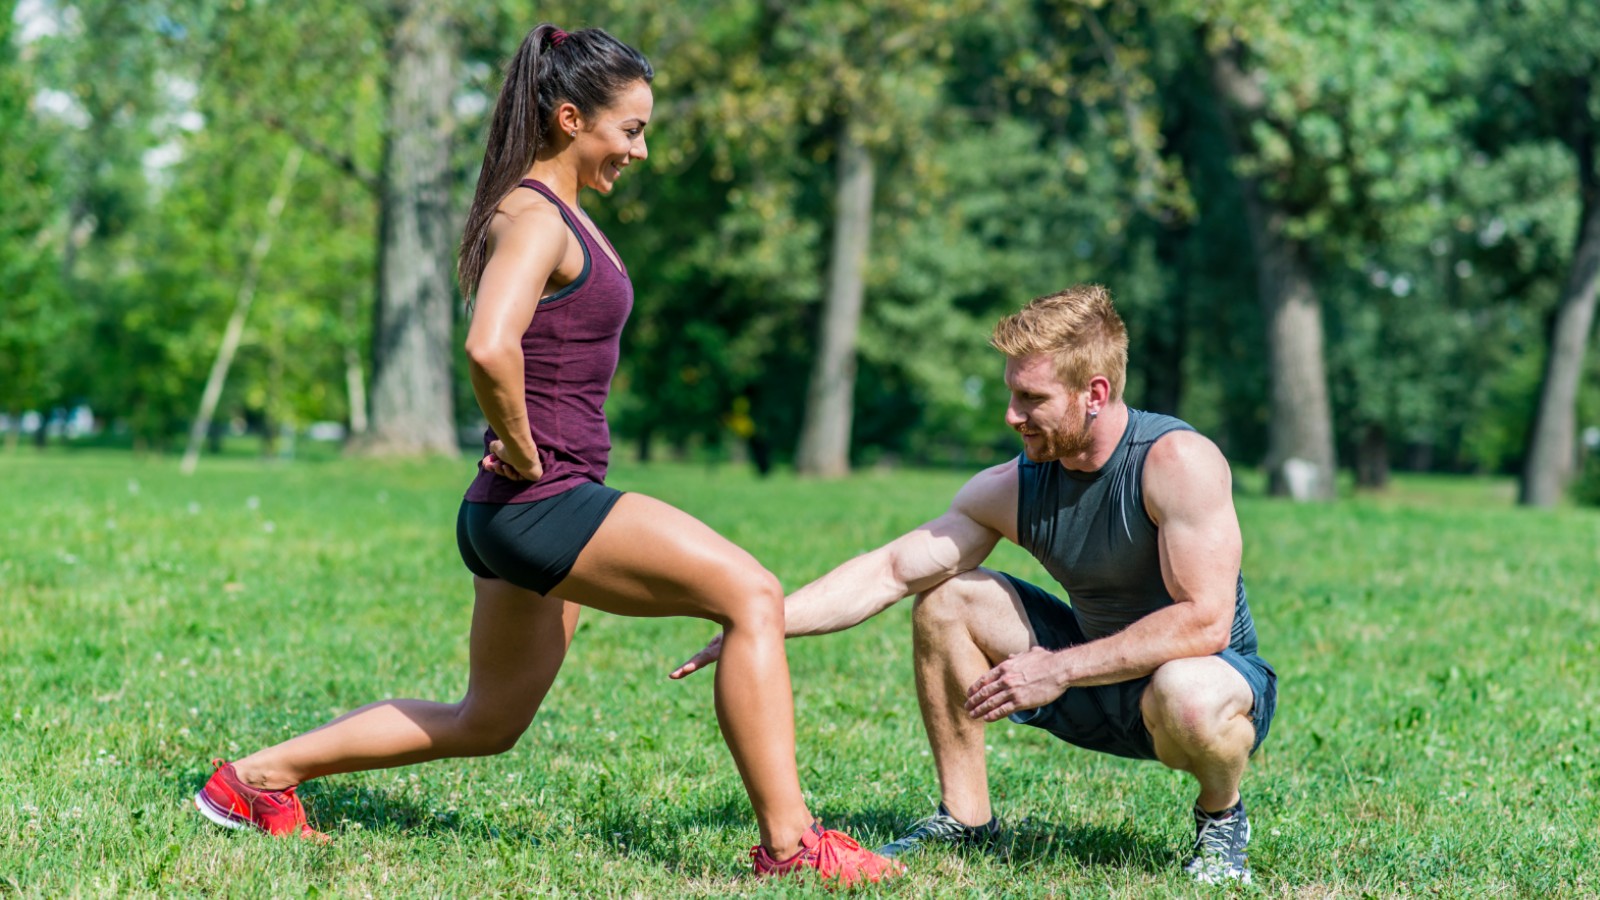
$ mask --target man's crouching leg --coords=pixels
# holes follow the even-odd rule
[[[995,573],[980,569],[958,575],[917,596],[913,614],[916,680],[920,707],[940,782],[942,803],[934,815],[914,826],[907,834],[878,851],[888,856],[900,855],[930,844],[983,844],[993,839],[998,830],[989,799],[984,738],[985,722],[969,717],[965,708],[968,687],[998,663],[1029,648],[1034,641],[1027,617],[1010,583]]]
[[[1256,737],[1251,715],[1254,701],[1248,682],[1231,665],[1216,657],[1173,660],[1157,669],[1141,698],[1142,715],[1160,761],[1168,767],[1194,774],[1201,788],[1194,809],[1197,833],[1193,855],[1184,868],[1200,881],[1213,882],[1225,880],[1251,881],[1245,853],[1250,828],[1238,788]]]

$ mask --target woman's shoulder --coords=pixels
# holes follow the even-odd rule
[[[491,247],[551,242],[565,248],[569,231],[558,207],[538,192],[530,190],[513,190],[497,207],[489,229]]]

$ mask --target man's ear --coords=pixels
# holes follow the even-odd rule
[[[1109,380],[1105,376],[1097,375],[1091,378],[1088,387],[1087,410],[1097,415],[1110,403],[1111,387]]]

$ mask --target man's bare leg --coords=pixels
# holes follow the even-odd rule
[[[1231,665],[1214,656],[1170,661],[1155,672],[1140,702],[1146,726],[1151,733],[1159,760],[1168,767],[1190,773],[1199,781],[1200,792],[1196,802],[1209,813],[1227,810],[1239,801],[1239,787],[1256,734],[1250,715],[1254,699],[1247,682]]]
[[[978,569],[954,577],[917,597],[913,615],[916,677],[920,707],[938,774],[944,808],[957,820],[968,825],[982,825],[992,818],[987,779],[983,721],[971,718],[966,711],[967,689],[994,666],[1036,643],[1026,614],[1008,580],[989,570]]]

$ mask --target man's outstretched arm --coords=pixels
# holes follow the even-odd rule
[[[979,566],[1003,536],[1015,539],[1016,465],[1014,461],[981,472],[960,489],[946,513],[876,549],[850,560],[785,598],[785,631],[788,636],[822,634],[847,629],[875,615],[907,596],[927,590],[951,577]],[[714,662],[720,653],[721,635],[670,674],[679,679]]]

